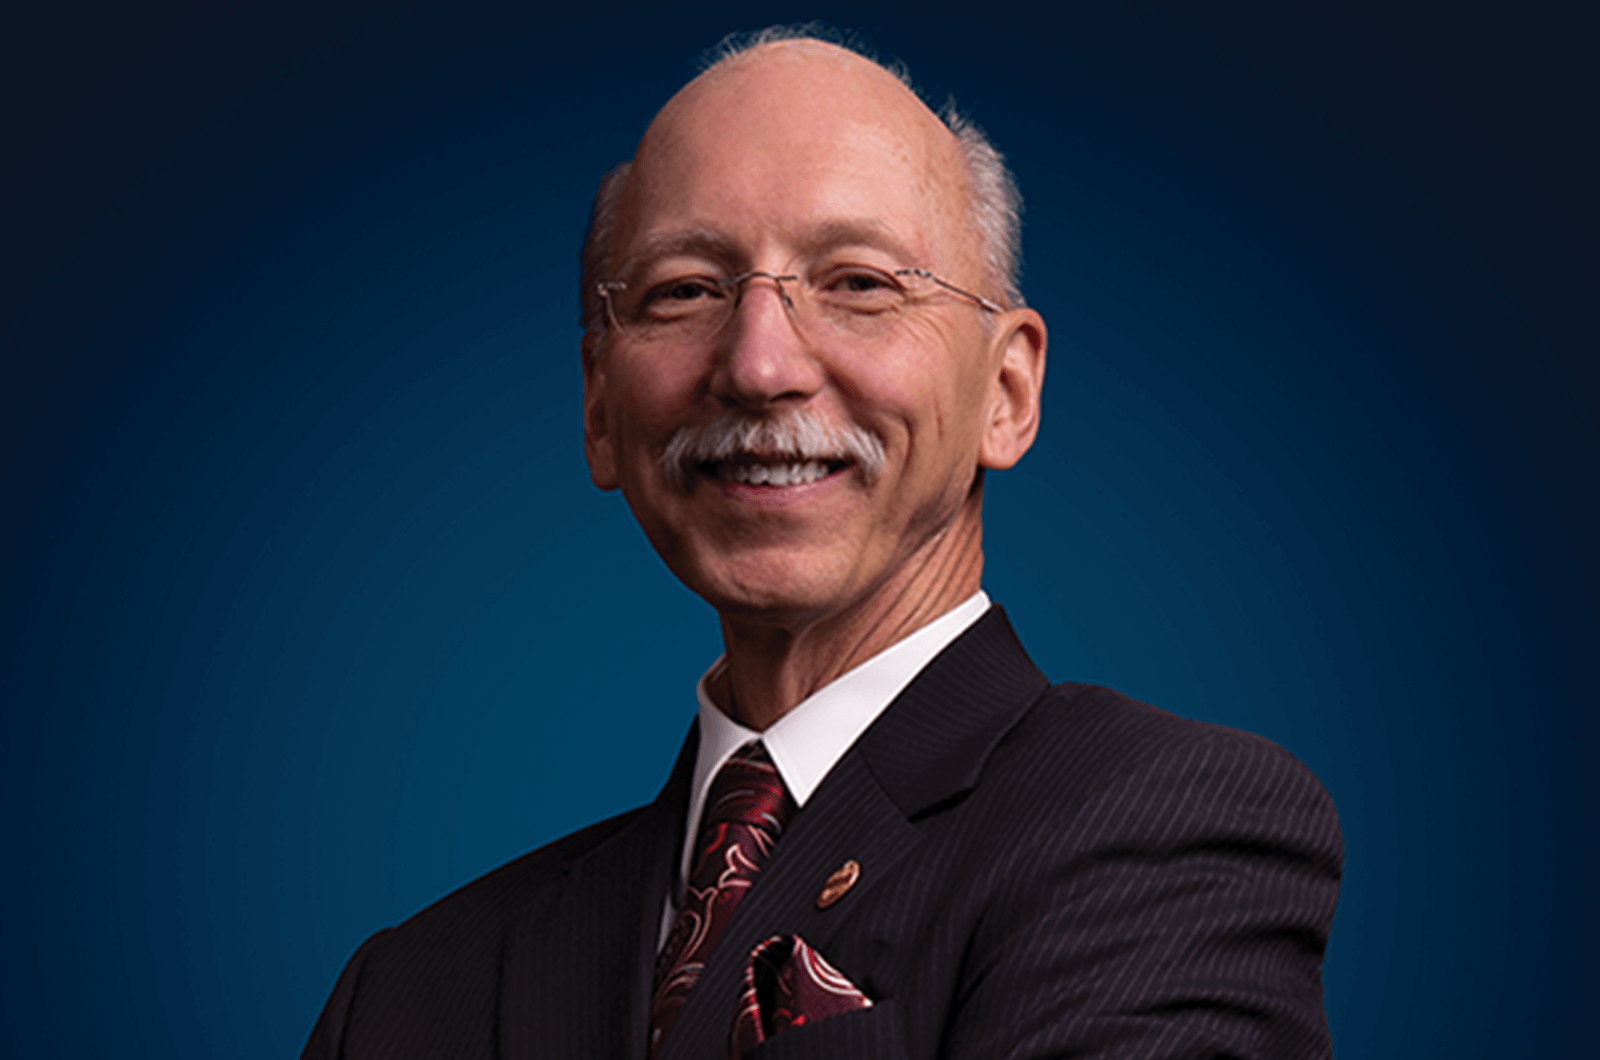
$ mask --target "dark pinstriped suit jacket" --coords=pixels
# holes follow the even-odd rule
[[[780,1033],[746,1055],[755,1058],[840,1057],[1312,1057],[1329,1055],[1319,972],[1341,872],[1342,847],[1334,810],[1319,783],[1286,752],[1255,736],[1183,720],[1098,687],[1047,684],[996,607],[940,654],[857,741],[795,817],[729,926],[664,1048],[661,1060],[725,1058],[744,964],[753,946],[774,933],[798,933],[877,1002],[874,1007]],[[665,788],[652,805],[587,828],[500,868],[364,944],[346,967],[303,1055],[311,1060],[437,1058],[645,1058],[652,967],[663,900],[682,836],[695,739],[692,733]],[[834,906],[818,911],[814,898],[831,872],[852,857],[861,865],[861,881]]]

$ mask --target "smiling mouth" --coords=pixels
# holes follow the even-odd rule
[[[780,488],[807,485],[817,482],[849,466],[850,461],[843,459],[766,458],[751,456],[741,456],[729,459],[704,462],[695,465],[695,469],[704,475],[723,482],[770,488]]]
[[[815,484],[849,469],[859,474],[863,483],[871,486],[884,465],[885,443],[875,432],[856,424],[833,425],[803,408],[756,418],[731,408],[705,425],[679,427],[668,440],[658,460],[667,479],[680,490],[692,489],[692,478],[701,477],[730,484],[767,489],[788,489]]]

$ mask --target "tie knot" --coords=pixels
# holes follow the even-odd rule
[[[763,745],[757,740],[740,747],[720,768],[710,787],[701,821],[702,833],[721,825],[743,825],[759,829],[772,840],[776,840],[788,816],[789,802],[784,784]]]

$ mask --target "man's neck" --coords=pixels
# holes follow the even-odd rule
[[[722,624],[726,664],[709,692],[724,712],[750,729],[761,732],[821,688],[956,607],[981,589],[981,522],[958,518],[893,577],[854,605],[812,623],[790,625],[723,615]]]

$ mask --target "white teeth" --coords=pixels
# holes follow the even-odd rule
[[[781,464],[747,463],[727,463],[719,466],[720,478],[737,483],[778,487],[809,484],[827,476],[828,470],[826,463],[815,461]]]

